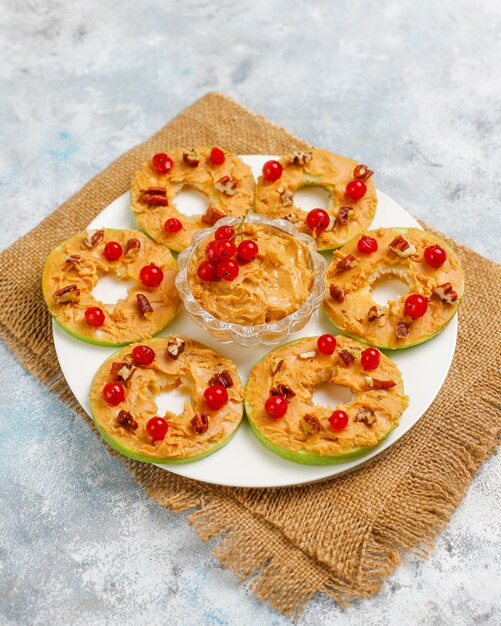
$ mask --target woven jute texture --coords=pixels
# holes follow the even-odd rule
[[[189,511],[188,518],[203,539],[218,537],[215,557],[243,579],[250,579],[255,595],[286,615],[296,616],[315,593],[322,591],[341,603],[375,594],[391,571],[397,566],[405,549],[425,555],[463,496],[476,469],[495,449],[501,429],[499,405],[500,391],[497,375],[500,331],[499,300],[501,277],[500,267],[452,241],[466,271],[467,291],[459,313],[459,334],[455,357],[447,380],[430,409],[407,435],[369,465],[330,481],[300,487],[266,490],[223,488],[192,481],[151,466],[119,457],[140,485],[156,502],[175,511]],[[83,227],[115,198],[127,190],[132,177],[142,161],[158,151],[180,146],[219,145],[240,154],[251,153],[280,154],[295,148],[307,148],[308,144],[222,95],[210,93],[186,109],[151,138],[120,157],[34,229],[0,255],[0,335],[27,368],[92,425],[72,395],[57,367],[48,312],[42,298],[40,280],[43,263],[51,248]]]

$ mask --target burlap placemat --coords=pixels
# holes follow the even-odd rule
[[[327,482],[302,487],[267,490],[221,488],[192,481],[151,466],[119,457],[141,486],[158,503],[176,511],[191,510],[188,518],[203,539],[219,536],[214,556],[243,579],[251,577],[254,594],[288,616],[298,613],[316,592],[326,593],[341,603],[376,593],[389,573],[398,565],[403,549],[425,554],[463,496],[475,471],[495,448],[501,427],[496,361],[499,357],[500,316],[498,312],[501,274],[499,266],[454,243],[466,272],[468,289],[460,310],[459,337],[454,361],[445,384],[429,411],[406,436],[370,465]],[[29,233],[0,255],[0,335],[27,368],[91,423],[74,398],[59,371],[54,372],[55,357],[49,315],[42,298],[40,279],[44,260],[53,246],[87,225],[96,214],[127,189],[137,167],[154,152],[175,147],[208,144],[220,145],[238,153],[280,154],[309,144],[219,94],[208,94],[180,114],[148,140],[120,157]]]

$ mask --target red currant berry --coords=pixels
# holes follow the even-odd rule
[[[381,358],[381,354],[376,348],[369,347],[362,352],[361,359],[361,363],[364,370],[374,370],[379,366]]]
[[[336,345],[336,341],[335,337],[330,334],[325,334],[320,336],[317,340],[317,347],[319,351],[323,354],[330,355],[335,351]]]
[[[330,425],[334,431],[338,431],[342,430],[347,427],[348,421],[348,415],[345,411],[339,410],[335,410],[331,415],[329,419]]]
[[[154,168],[158,173],[163,174],[168,172],[172,168],[174,164],[172,159],[168,155],[164,153],[158,153],[152,157],[152,164]]]
[[[197,274],[200,279],[204,281],[213,281],[219,279],[218,272],[218,261],[203,261],[197,270]]]
[[[357,244],[357,248],[359,253],[366,254],[372,254],[378,250],[378,245],[377,240],[372,237],[367,235],[363,235],[359,240]]]
[[[204,392],[204,400],[208,408],[212,410],[218,410],[228,402],[228,393],[226,389],[223,385],[216,385],[207,388]]]
[[[278,161],[274,160],[271,160],[266,162],[263,166],[262,171],[264,179],[269,182],[273,182],[277,180],[281,177],[283,170],[282,164]]]
[[[238,246],[237,251],[238,257],[244,261],[248,262],[253,260],[257,256],[259,249],[257,243],[252,240],[243,240]]]
[[[140,279],[143,284],[148,287],[155,287],[159,286],[162,281],[164,276],[163,272],[161,268],[152,263],[152,264],[143,267],[140,272]]]
[[[208,243],[205,249],[205,257],[210,261],[218,260],[215,247],[218,242],[214,240]]]
[[[166,232],[171,233],[175,233],[180,231],[183,227],[182,222],[176,218],[168,218],[164,224],[164,228]]]
[[[152,437],[154,441],[159,441],[164,439],[167,433],[168,429],[168,424],[166,420],[160,417],[153,417],[147,422],[146,427],[148,434]]]
[[[234,256],[236,251],[235,246],[231,240],[225,239],[226,240],[217,241],[214,247],[215,252],[216,256],[219,260],[223,260],[228,259]]]
[[[231,259],[227,259],[220,262],[218,266],[217,272],[219,277],[225,280],[230,281],[235,280],[239,273],[239,268],[238,264],[235,260]]]
[[[345,192],[346,196],[347,196],[353,200],[356,201],[360,200],[366,193],[367,189],[366,184],[362,180],[356,179],[349,182],[346,187]]]
[[[116,260],[123,254],[123,249],[121,245],[117,242],[111,241],[106,244],[104,250],[104,255],[106,259],[110,261]]]
[[[318,208],[312,210],[308,213],[306,218],[306,222],[308,226],[311,230],[322,231],[326,229],[329,224],[330,219],[328,213],[322,209]]]
[[[288,408],[288,404],[286,399],[281,396],[271,396],[266,400],[265,405],[265,410],[268,416],[273,420],[278,420],[282,418],[286,413]]]
[[[143,345],[139,345],[134,347],[132,351],[132,355],[135,363],[139,365],[150,365],[155,358],[155,352],[151,347]]]
[[[105,320],[105,315],[102,309],[98,307],[89,307],[85,312],[85,320],[89,325],[97,327],[103,325]]]
[[[216,147],[214,147],[211,151],[210,158],[213,164],[215,165],[219,165],[223,164],[225,160],[225,156],[224,152],[220,149]]]
[[[125,397],[125,390],[123,386],[118,382],[109,382],[104,386],[102,394],[105,402],[111,406],[115,406],[119,404],[124,401]]]
[[[228,240],[232,239],[235,233],[235,231],[232,227],[228,226],[221,226],[216,229],[216,230],[214,234],[215,239],[219,241],[222,240],[228,239]]]
[[[428,306],[428,302],[426,298],[419,294],[411,294],[406,298],[405,303],[405,312],[413,319],[421,317],[426,313]]]
[[[443,265],[447,257],[445,250],[441,246],[437,245],[433,245],[427,247],[424,252],[424,258],[427,264],[434,268],[438,268]]]

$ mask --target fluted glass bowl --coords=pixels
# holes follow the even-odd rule
[[[245,222],[267,226],[270,230],[277,229],[286,232],[305,244],[310,254],[310,268],[315,276],[311,292],[308,298],[297,310],[278,321],[255,325],[241,325],[221,320],[207,311],[197,302],[192,294],[188,279],[188,270],[192,257],[198,250],[198,246],[222,225],[238,226],[241,218],[229,217],[218,220],[214,226],[196,232],[192,239],[191,245],[179,254],[178,259],[179,270],[175,282],[188,314],[197,324],[206,329],[215,338],[222,342],[234,342],[245,347],[253,347],[261,344],[272,345],[280,342],[290,334],[303,328],[322,301],[326,290],[325,277],[327,264],[325,260],[317,251],[314,239],[308,235],[298,232],[294,226],[286,220],[272,220],[257,214],[249,214]]]

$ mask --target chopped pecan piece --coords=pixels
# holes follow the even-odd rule
[[[345,299],[345,295],[344,291],[336,286],[335,284],[331,283],[329,289],[330,295],[332,299],[338,302],[342,303]]]
[[[441,301],[447,304],[452,304],[457,301],[458,295],[452,288],[451,282],[447,282],[434,288],[433,292],[439,297]]]
[[[348,367],[352,364],[355,359],[355,358],[348,350],[344,349],[343,349],[338,352],[338,353],[344,364]]]
[[[294,165],[300,165],[304,166],[312,160],[313,156],[311,152],[297,151],[297,150],[292,152],[290,156],[290,163]]]
[[[183,152],[183,161],[190,167],[197,167],[199,164],[200,160],[198,154],[193,148],[188,151]]]
[[[353,216],[354,214],[354,209],[352,206],[344,205],[339,208],[339,210],[337,218],[340,224],[345,225],[346,225]]]
[[[401,322],[398,322],[396,328],[396,336],[398,339],[402,339],[407,337],[409,335],[409,331],[408,327],[405,323]]]
[[[392,380],[384,380],[373,378],[369,376],[365,376],[365,379],[369,387],[380,390],[381,389],[388,389],[394,387],[397,383]]]
[[[144,317],[149,317],[153,313],[153,309],[149,301],[145,295],[138,293],[136,296],[138,307],[140,311]]]
[[[208,422],[208,416],[204,413],[199,413],[194,416],[190,421],[193,431],[197,434],[201,434],[207,431],[209,423]]]
[[[223,213],[212,207],[208,207],[206,213],[202,216],[201,220],[202,222],[211,226],[215,224],[218,220],[224,217]]]
[[[79,263],[82,257],[79,255],[75,255],[68,255],[64,258],[64,262],[68,263],[73,264]]]
[[[358,263],[357,259],[352,254],[348,254],[347,256],[337,262],[336,269],[339,271],[345,271],[345,270],[354,268]]]
[[[98,230],[91,230],[87,231],[86,236],[83,243],[88,248],[94,248],[103,240],[104,236],[104,229]]]
[[[314,350],[305,352],[299,354],[299,356],[301,359],[305,359],[314,358],[316,355],[316,351],[312,351]]]
[[[365,164],[359,164],[354,168],[354,172],[353,175],[355,179],[359,179],[363,181],[367,181],[373,174],[374,172],[368,168]]]
[[[172,360],[177,360],[179,356],[185,350],[185,344],[184,340],[179,337],[174,337],[168,340],[167,354]]]
[[[54,299],[57,304],[72,303],[78,303],[80,299],[80,291],[76,285],[72,284],[61,289],[57,291],[52,295]]]
[[[394,252],[399,256],[405,258],[410,256],[416,253],[416,249],[414,245],[409,242],[406,238],[399,234],[389,245],[390,249]]]
[[[226,388],[233,387],[233,381],[231,375],[228,370],[223,370],[223,371],[212,376],[208,383],[208,386],[222,385]]]
[[[286,360],[282,359],[275,358],[272,363],[271,368],[271,372],[272,376],[274,376],[281,370],[284,365],[285,361]]]
[[[384,309],[378,305],[374,305],[369,308],[367,317],[369,322],[379,319],[385,315]]]
[[[281,202],[284,207],[291,206],[293,205],[293,199],[294,195],[292,191],[288,188],[285,188],[280,194],[280,200]]]
[[[316,434],[320,432],[321,426],[318,418],[309,414],[307,414],[302,417],[300,424],[305,434],[309,435],[312,434]]]
[[[289,385],[279,383],[274,387],[270,388],[270,396],[280,396],[285,398],[294,397],[296,396],[296,394]]]
[[[136,257],[139,253],[141,246],[140,241],[136,238],[130,238],[125,244],[125,251],[124,253],[126,257]]]
[[[238,181],[230,176],[226,175],[219,179],[214,185],[217,190],[229,196],[233,196],[237,193],[238,187]]]
[[[149,206],[168,206],[168,200],[166,194],[166,188],[158,187],[152,187],[140,191],[139,200],[140,202],[145,203]]]
[[[124,362],[114,362],[111,367],[110,371],[110,375],[113,380],[117,381],[121,381],[125,383],[132,377],[136,368],[132,364]]]
[[[135,420],[130,413],[124,410],[120,410],[117,416],[117,423],[124,428],[128,430],[133,431],[138,428],[138,424],[136,420]]]
[[[299,218],[297,214],[293,212],[290,212],[283,218],[294,224],[298,222],[299,220]]]
[[[373,410],[368,407],[363,406],[359,408],[354,418],[354,422],[361,422],[365,423],[368,427],[372,426],[376,421],[376,416]]]

